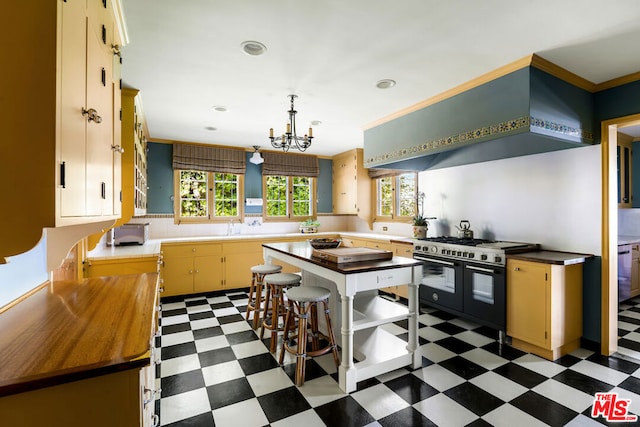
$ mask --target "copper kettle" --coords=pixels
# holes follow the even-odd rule
[[[467,220],[461,220],[459,226],[455,227],[458,228],[458,238],[473,239],[473,230],[470,229],[470,222]]]

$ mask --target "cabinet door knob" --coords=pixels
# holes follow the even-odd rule
[[[513,270],[516,271],[520,271],[520,268],[518,267],[514,267]]]
[[[96,110],[92,108],[88,109],[82,108],[82,114],[83,116],[87,116],[87,121],[89,122],[93,121],[98,124],[102,122],[102,119],[98,114]]]

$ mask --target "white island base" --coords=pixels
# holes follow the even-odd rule
[[[341,344],[341,364],[338,370],[340,389],[348,393],[356,390],[357,382],[407,366],[417,369],[423,364],[417,338],[419,306],[418,301],[418,284],[422,274],[422,264],[411,259],[397,257],[387,261],[328,265],[310,257],[311,249],[306,242],[263,244],[265,262],[277,264],[278,260],[299,267],[302,272],[302,285],[322,286],[332,291],[330,302],[332,322],[336,338]],[[409,284],[408,306],[385,299],[377,295],[378,289],[397,284]],[[381,326],[401,320],[408,320],[408,343],[386,330]]]

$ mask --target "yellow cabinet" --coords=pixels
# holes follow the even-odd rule
[[[201,243],[171,244],[162,244],[163,265],[162,274],[164,291],[162,297],[207,292],[223,289],[223,267],[222,244]]]
[[[341,246],[346,247],[366,247],[366,241],[362,239],[360,239],[349,237],[342,237],[341,239],[342,241]]]
[[[147,142],[145,121],[139,94],[139,90],[124,88],[122,92],[121,100],[122,104],[122,118],[121,139],[123,151],[122,158],[122,220],[118,222],[126,223],[134,216],[146,215],[147,202]]]
[[[158,272],[159,268],[159,257],[147,256],[145,257],[133,257],[93,260],[90,259],[85,262],[85,277],[112,276],[116,275],[139,274],[150,272]]]
[[[366,170],[363,165],[363,149],[355,149],[339,154],[333,158],[332,172],[333,176],[332,186],[333,192],[333,214],[356,214],[360,217],[368,221],[371,217],[371,204],[370,200],[371,192],[371,181]]]
[[[555,360],[579,347],[582,333],[582,264],[561,265],[510,259],[507,262],[506,280],[507,284],[507,335],[511,337],[513,346],[551,360]]]
[[[227,289],[232,289],[248,287],[251,281],[252,274],[250,270],[252,266],[264,263],[263,257],[262,244],[260,241],[250,241],[246,242],[232,242],[223,244],[224,260],[224,287]]]
[[[110,0],[106,2],[57,0],[48,2],[13,2],[3,9],[4,23],[1,30],[6,39],[12,39],[13,53],[10,67],[3,67],[2,80],[10,83],[3,88],[4,101],[0,107],[3,118],[3,157],[15,161],[5,162],[0,172],[4,199],[20,206],[20,211],[5,209],[0,215],[0,258],[21,253],[32,248],[41,239],[43,227],[57,227],[115,220],[118,207],[114,205],[114,183],[119,179],[114,176],[112,147],[114,127],[113,98],[114,94],[112,41],[122,40],[113,23],[120,20],[119,9]],[[26,197],[24,171],[28,167],[30,188]]]

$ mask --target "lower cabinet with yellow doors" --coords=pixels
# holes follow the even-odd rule
[[[222,244],[206,242],[191,242],[187,243],[162,243],[161,249],[162,257],[162,265],[163,297],[215,291],[224,289],[223,284],[223,274],[222,269],[223,265]]]
[[[561,263],[545,262],[545,256],[541,256],[532,260],[508,259],[506,268],[507,296],[507,334],[511,339],[511,346],[551,360],[555,360],[579,347],[582,334],[582,301],[583,271],[582,262],[570,263],[566,261]]]
[[[162,257],[162,263],[163,297],[244,288],[249,286],[252,274],[250,267],[264,263],[262,244],[267,242],[303,240],[303,238],[289,238],[259,239],[255,238],[215,243],[207,242],[171,243],[162,243],[161,249]],[[293,272],[298,270],[289,265],[283,264],[283,272]]]
[[[158,255],[153,256],[147,256],[105,259],[101,259],[97,260],[89,259],[84,263],[84,277],[92,277],[137,274],[159,272],[159,266],[160,260]]]

